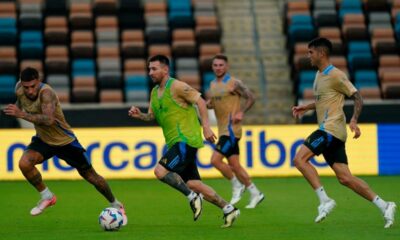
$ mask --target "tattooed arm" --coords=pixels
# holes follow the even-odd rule
[[[349,126],[352,132],[354,132],[354,138],[356,139],[360,137],[361,133],[361,132],[358,126],[357,125],[358,119],[362,110],[363,105],[363,101],[362,97],[358,91],[351,96],[351,99],[355,100],[354,101],[354,106],[353,115],[350,121]]]
[[[55,123],[55,119],[54,115],[55,111],[56,96],[53,91],[47,90],[42,90],[40,97],[42,114],[33,114],[27,113],[21,110],[18,102],[15,104],[10,104],[6,107],[4,111],[7,115],[16,117],[17,118],[21,118],[28,121],[38,125],[45,125],[49,126]]]
[[[254,94],[244,85],[242,81],[238,80],[235,81],[234,91],[246,100],[243,108],[244,109],[237,112],[233,115],[232,120],[234,123],[238,123],[242,121],[244,116],[244,113],[248,111],[253,105],[255,101],[255,99]]]
[[[238,80],[236,81],[235,82],[234,91],[237,93],[246,100],[243,112],[247,112],[253,105],[255,101],[255,99],[254,95],[242,81]]]
[[[155,119],[154,114],[152,111],[151,106],[151,101],[149,106],[148,111],[147,113],[142,113],[140,109],[138,107],[134,106],[132,106],[128,112],[128,114],[130,117],[140,119],[144,121],[151,121]]]

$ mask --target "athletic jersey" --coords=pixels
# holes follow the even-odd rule
[[[59,102],[58,97],[57,97],[55,105],[55,122],[51,126],[34,124],[37,136],[44,142],[50,145],[57,146],[63,146],[73,142],[76,138],[72,131],[70,126],[66,121]],[[44,90],[51,91],[57,96],[53,89],[47,84],[41,83],[41,84],[38,96],[35,100],[31,100],[25,96],[24,92],[22,87],[17,87],[16,92],[17,98],[22,107],[25,112],[32,114],[42,114],[41,103],[41,95]]]
[[[171,148],[176,142],[183,142],[192,147],[199,148],[203,146],[203,141],[201,133],[201,126],[197,114],[197,112],[193,104],[196,103],[200,96],[200,93],[185,83],[170,77],[166,84],[163,94],[159,98],[158,93],[159,87],[158,85],[152,89],[151,96],[151,108],[157,121],[162,128],[164,137],[168,148]]]
[[[317,72],[313,87],[314,92],[317,116],[319,127],[320,129],[329,133],[341,140],[345,142],[347,137],[346,120],[343,108],[345,100],[345,95],[349,97],[353,95],[357,90],[347,78],[346,74],[332,65],[330,65],[321,72]]]
[[[235,84],[238,80],[232,77],[227,73],[221,81],[213,80],[210,85],[210,89],[211,103],[213,106],[217,120],[219,136],[224,135],[239,138],[241,138],[242,133],[242,129],[241,122],[237,123],[233,123],[232,118],[240,109],[240,99],[241,97],[238,93],[234,92]]]

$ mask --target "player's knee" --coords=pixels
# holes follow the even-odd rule
[[[294,164],[297,169],[301,169],[303,165],[304,161],[303,161],[301,156],[297,155],[296,155],[293,160]]]
[[[231,163],[229,164],[231,168],[234,173],[239,173],[242,169],[242,168],[240,164],[241,163]]]
[[[221,161],[217,159],[213,158],[211,159],[211,163],[214,167],[219,165]]]
[[[22,172],[28,171],[34,167],[34,166],[31,160],[26,157],[22,157],[19,162],[19,167]]]
[[[154,174],[157,178],[158,179],[162,179],[165,175],[162,170],[158,167],[157,166],[154,170]]]

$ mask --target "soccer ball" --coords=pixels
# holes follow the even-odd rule
[[[118,209],[110,207],[106,208],[100,213],[99,218],[99,223],[102,228],[107,231],[112,231],[119,230],[123,223],[123,218],[122,214]]]

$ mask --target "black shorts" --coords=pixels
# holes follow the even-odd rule
[[[45,161],[46,160],[54,156],[56,156],[64,160],[71,166],[79,170],[84,170],[89,169],[92,167],[90,162],[85,153],[86,151],[76,139],[72,142],[66,145],[62,146],[52,146],[44,142],[38,137],[34,135],[31,142],[28,146],[27,149],[33,150],[40,153],[43,157]]]
[[[171,147],[160,160],[159,163],[163,166],[168,170],[176,173],[180,175],[182,179],[186,182],[189,180],[201,180],[197,167],[196,162],[197,149],[190,146],[183,142],[178,142]]]
[[[331,167],[335,163],[343,163],[347,165],[348,161],[345,149],[345,143],[332,135],[324,131],[320,130],[316,130],[304,141],[304,145],[308,147],[315,155],[319,155],[322,153],[326,161]]]
[[[227,158],[228,158],[233,155],[239,155],[240,151],[239,150],[239,143],[240,139],[239,138],[231,137],[223,135],[223,136],[220,137],[216,145],[215,150],[217,151],[223,155]]]

